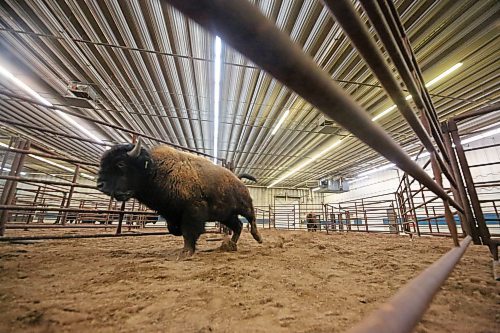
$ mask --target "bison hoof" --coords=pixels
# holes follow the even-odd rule
[[[232,252],[237,251],[237,244],[230,239],[224,239],[224,240],[219,249],[222,251],[227,252]]]
[[[177,256],[177,257],[176,261],[185,260],[190,257],[194,254],[194,250],[186,248],[182,248],[179,252]]]

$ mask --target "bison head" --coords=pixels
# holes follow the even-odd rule
[[[142,149],[140,139],[136,145],[130,144],[126,144],[116,145],[104,153],[101,159],[97,182],[97,188],[102,192],[120,201],[126,201],[134,196],[141,186],[144,186],[144,182],[149,172],[148,168],[152,167],[149,153],[143,147]]]

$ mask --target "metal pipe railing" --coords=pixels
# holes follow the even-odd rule
[[[160,142],[173,147],[190,152],[213,159],[214,156],[186,147],[172,143],[168,141],[140,132],[116,125],[90,117],[78,112],[69,111],[64,108],[62,108],[55,106],[49,106],[35,100],[14,94],[3,91],[0,91],[0,95],[4,95],[22,101],[35,105],[41,106],[50,110],[59,111],[69,115],[83,119],[99,125],[111,128],[152,140],[158,142]],[[57,134],[69,137],[70,135],[63,133]],[[110,144],[95,143],[101,145],[108,145]],[[217,158],[218,160],[222,160],[221,158]]]
[[[429,125],[426,129],[430,136],[432,135],[444,159],[437,155],[438,163],[448,179],[453,183],[453,175],[448,165],[449,159],[444,145],[437,115],[422,77],[418,66],[402,25],[398,16],[393,14],[383,1],[377,1],[361,0],[362,4],[389,55],[397,68],[414,101],[422,116],[428,119]]]
[[[13,148],[0,147],[0,151],[6,151],[18,153],[23,154],[27,154],[46,158],[53,159],[70,163],[86,165],[98,167],[100,165],[97,163],[95,163],[83,160],[76,159],[53,155],[31,150],[25,150]],[[1,122],[4,120],[0,121]]]
[[[4,210],[21,211],[58,211],[62,212],[85,213],[90,213],[103,214],[107,213],[114,214],[120,214],[124,213],[126,214],[149,215],[158,215],[158,213],[145,211],[127,211],[107,209],[100,210],[90,209],[73,208],[59,207],[52,207],[30,206],[6,205],[0,205],[0,211]]]
[[[92,235],[84,234],[77,234],[55,235],[46,235],[15,237],[0,237],[0,242],[24,241],[37,240],[46,240],[69,239],[96,238],[104,238],[125,237],[144,236],[165,235],[169,235],[169,232],[131,232],[133,233],[119,234],[90,234]]]
[[[459,247],[455,247],[402,288],[399,292],[360,323],[348,331],[348,333],[410,333],[420,320],[435,295],[443,284],[458,262],[471,242],[472,238],[468,236],[461,242]]]
[[[24,177],[14,176],[0,175],[0,179],[16,181],[16,182],[33,183],[45,184],[50,185],[69,186],[73,186],[79,188],[84,188],[93,189],[97,190],[96,186],[94,185],[81,184],[69,182],[56,181],[41,179]]]
[[[192,19],[214,33],[223,37],[226,42],[300,95],[339,124],[356,135],[359,139],[425,185],[444,200],[450,202],[456,209],[463,210],[427,173],[404,152],[401,148],[380,126],[373,123],[365,110],[359,106],[356,102],[331,80],[330,76],[321,70],[310,57],[306,56],[298,46],[292,43],[289,37],[262,15],[256,7],[244,0],[226,0],[216,1],[202,0],[196,1],[174,0],[165,0]]]
[[[499,111],[500,109],[500,102],[475,110],[473,110],[466,112],[454,117],[453,120],[456,122],[458,122],[469,118],[478,116],[490,113],[491,112]]]
[[[379,49],[354,8],[351,1],[345,0],[324,0],[325,4],[329,7],[337,22],[342,26],[344,31],[349,37],[358,51],[363,57],[386,91],[398,107],[398,109],[409,124],[428,152],[437,152],[426,130],[412,109],[405,97],[399,83],[398,83]],[[405,75],[409,68],[404,64],[402,59],[395,54],[389,53],[396,65],[402,65],[398,69],[406,85],[410,90],[410,92],[415,91],[413,80],[409,74]],[[446,169],[446,165],[438,154],[438,159],[444,171]],[[393,51],[397,53],[396,49],[388,48],[388,52]],[[384,40],[384,45],[390,44],[388,40]],[[441,147],[441,152],[445,154],[444,149]],[[381,38],[386,36],[381,34]],[[452,175],[449,172],[447,176]]]
[[[379,7],[384,14],[384,16],[389,19],[387,22],[393,34],[400,36],[395,40],[398,42],[400,49],[407,50],[406,54],[409,58],[410,62],[412,65],[412,70],[414,74],[418,79],[422,87],[425,87],[422,73],[418,64],[410,42],[403,25],[399,18],[397,10],[392,1],[378,0]],[[422,94],[429,103],[431,120],[438,129],[439,121],[430,97],[428,92],[425,88],[422,92]]]

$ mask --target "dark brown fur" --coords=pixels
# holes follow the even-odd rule
[[[313,232],[317,230],[319,226],[318,222],[316,218],[312,213],[308,213],[306,217],[307,229],[309,231],[313,231]]]
[[[204,158],[177,150],[167,146],[160,146],[153,148],[150,153],[144,149],[140,149],[140,155],[132,158],[126,154],[132,150],[133,145],[120,145],[114,147],[103,155],[99,174],[98,185],[100,190],[120,200],[126,200],[133,196],[152,209],[157,210],[167,221],[169,230],[172,234],[184,237],[184,252],[191,255],[195,250],[196,241],[200,234],[204,232],[204,223],[208,221],[218,221],[227,226],[233,231],[232,241],[236,244],[240,235],[242,227],[238,215],[244,216],[250,224],[253,237],[258,241],[262,241],[256,227],[254,211],[249,191],[236,175],[227,169],[221,167]]]

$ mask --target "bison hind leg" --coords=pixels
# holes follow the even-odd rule
[[[233,234],[231,240],[232,242],[237,243],[241,234],[243,226],[243,224],[236,215],[232,215],[228,220],[221,222],[233,231]]]
[[[250,209],[250,210],[241,214],[243,216],[246,218],[250,226],[250,232],[255,240],[259,243],[263,243],[262,238],[258,230],[257,229],[255,214],[253,208]]]

